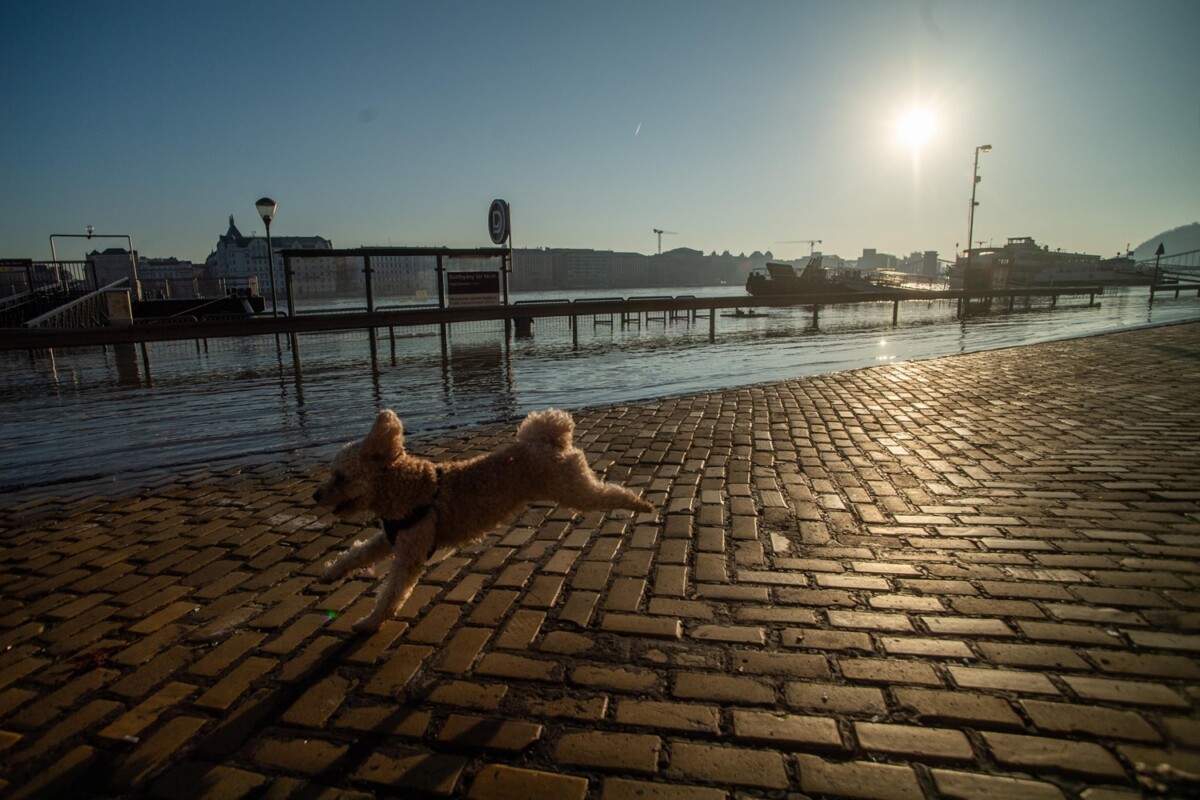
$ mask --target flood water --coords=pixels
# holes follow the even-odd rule
[[[52,353],[0,352],[0,492],[10,497],[39,492],[120,487],[151,473],[164,474],[213,462],[324,459],[335,445],[362,436],[379,407],[391,407],[402,416],[415,450],[422,435],[461,426],[507,420],[547,406],[575,409],[647,400],[845,370],[1095,334],[1148,325],[1200,319],[1200,299],[1159,294],[1151,307],[1146,287],[1110,290],[1091,308],[1084,298],[1064,298],[1051,310],[1048,298],[1018,303],[1016,309],[956,320],[954,301],[901,302],[897,326],[891,323],[891,302],[822,307],[816,329],[810,308],[768,309],[762,317],[717,316],[715,342],[709,342],[709,319],[600,324],[581,317],[574,347],[568,319],[535,320],[532,336],[505,338],[503,323],[452,325],[444,341],[437,328],[378,330],[373,339],[366,331],[298,335],[294,350],[287,335],[148,344],[144,360],[139,346],[57,350]],[[739,292],[730,287],[623,293],[629,297],[653,294],[730,296]],[[588,296],[578,291],[545,295],[514,293],[513,301]]]

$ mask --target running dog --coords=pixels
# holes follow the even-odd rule
[[[531,501],[547,500],[582,511],[620,509],[651,513],[655,508],[628,489],[599,480],[588,465],[584,453],[573,446],[574,421],[568,413],[554,409],[529,414],[519,426],[515,442],[495,452],[462,461],[436,463],[409,454],[404,447],[404,427],[395,412],[380,410],[370,431],[362,441],[345,445],[332,461],[330,477],[314,491],[314,501],[341,518],[369,512],[382,519],[382,530],[355,544],[327,564],[318,581],[327,584],[394,554],[394,561],[371,613],[353,624],[355,632],[372,631],[391,617],[409,596],[423,568],[436,552],[456,550],[506,523]]]

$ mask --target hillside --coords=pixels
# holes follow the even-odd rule
[[[1172,229],[1151,237],[1134,249],[1134,260],[1145,260],[1153,258],[1159,243],[1163,244],[1166,256],[1200,249],[1200,221]]]

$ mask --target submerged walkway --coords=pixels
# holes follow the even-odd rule
[[[577,414],[577,441],[605,477],[632,486],[661,508],[661,515],[578,514],[538,505],[481,545],[432,567],[397,620],[366,638],[348,628],[371,605],[374,581],[361,577],[328,587],[313,582],[320,564],[364,529],[317,514],[309,499],[321,465],[191,471],[119,496],[0,501],[0,789],[4,796],[227,797],[719,798],[805,796],[849,798],[1124,798],[1196,795],[1200,788],[1200,323],[870,369]],[[439,459],[474,454],[510,440],[514,425],[410,442],[411,449]]]

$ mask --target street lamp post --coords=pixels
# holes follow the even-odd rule
[[[969,221],[967,242],[968,248],[966,266],[966,271],[964,275],[964,289],[967,282],[971,267],[974,210],[978,203],[976,199],[976,186],[981,180],[978,172],[979,154],[990,152],[993,147],[989,144],[975,147],[972,191],[969,212]]]
[[[273,257],[270,228],[277,206],[276,202],[268,197],[262,197],[256,203],[256,208],[263,221],[266,228],[267,250],[267,256],[272,302],[272,316],[277,318],[278,314],[276,292],[276,283],[274,273]]]

